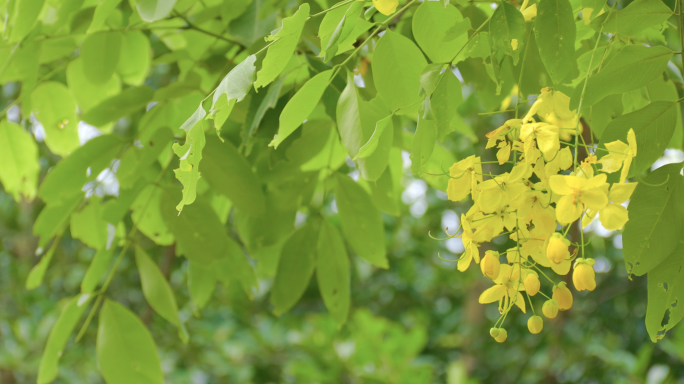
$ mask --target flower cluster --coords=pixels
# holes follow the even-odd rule
[[[449,170],[450,178],[447,191],[450,201],[460,201],[470,195],[474,203],[467,213],[461,216],[460,231],[447,238],[461,237],[465,250],[457,261],[458,271],[466,271],[473,261],[480,265],[482,273],[495,284],[480,295],[479,302],[485,304],[497,302],[501,316],[490,332],[498,343],[506,340],[508,334],[502,326],[509,311],[516,306],[525,314],[528,301],[535,316],[529,317],[528,328],[533,335],[542,331],[543,319],[535,313],[531,297],[539,294],[546,298],[541,311],[546,318],[555,318],[559,312],[572,308],[573,296],[565,282],[554,282],[553,275],[568,275],[574,263],[572,279],[576,290],[595,290],[594,260],[584,257],[583,242],[573,244],[568,238],[569,228],[581,218],[581,224],[585,227],[597,216],[605,228],[612,230],[621,229],[628,220],[628,211],[622,204],[627,201],[637,184],[626,182],[631,162],[637,151],[634,131],[630,129],[627,144],[619,140],[606,144],[606,155],[599,160],[592,154],[579,163],[577,157],[580,135],[577,112],[569,110],[569,96],[545,87],[524,118],[508,120],[504,125],[487,134],[487,148],[498,148],[496,163],[513,165],[509,172],[497,175],[483,173],[481,157],[471,156],[456,163]],[[499,252],[488,250],[481,256],[480,247],[497,236],[507,236],[517,244],[505,252],[505,263]],[[549,294],[542,293],[540,276],[553,285]],[[606,174],[621,171],[619,181],[609,185]]]

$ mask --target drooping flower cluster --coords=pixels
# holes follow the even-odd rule
[[[532,307],[533,315],[528,322],[529,331],[535,335],[543,330],[543,319],[536,315],[531,298],[539,293],[546,298],[542,308],[543,316],[554,319],[559,312],[572,308],[573,296],[565,281],[555,282],[554,275],[567,276],[574,264],[573,283],[576,290],[595,290],[594,260],[584,257],[583,241],[572,243],[568,238],[569,228],[580,219],[584,228],[597,216],[603,226],[611,230],[621,229],[628,220],[628,210],[623,206],[634,190],[636,183],[625,183],[632,159],[637,153],[636,137],[633,130],[629,130],[627,144],[619,140],[605,144],[604,155],[599,161],[593,154],[578,163],[577,157],[580,135],[577,112],[569,110],[569,96],[545,87],[524,118],[508,120],[502,126],[487,134],[486,148],[498,148],[497,161],[500,165],[510,164],[510,171],[502,174],[483,173],[481,157],[471,156],[456,163],[449,170],[450,178],[447,191],[450,200],[458,202],[470,195],[474,203],[468,212],[461,216],[460,230],[448,238],[461,237],[465,251],[457,261],[458,271],[466,271],[473,262],[480,264],[483,275],[492,280],[493,285],[481,294],[478,302],[485,304],[497,302],[501,316],[490,332],[497,342],[504,342],[508,336],[503,324],[508,313],[515,305],[526,314],[526,300]],[[480,247],[498,236],[507,236],[517,243],[505,252],[505,260],[497,251],[487,251],[481,256]],[[619,181],[609,185],[606,174],[621,171]],[[540,277],[551,283],[551,293],[543,293]],[[568,143],[574,138],[575,144]]]

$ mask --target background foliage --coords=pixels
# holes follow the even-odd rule
[[[0,49],[3,119],[0,128],[0,235],[0,341],[0,382],[126,383],[143,377],[149,382],[240,383],[311,382],[327,383],[624,382],[676,382],[684,377],[684,330],[679,326],[656,344],[650,343],[682,319],[678,303],[681,265],[680,165],[648,175],[652,167],[683,160],[681,115],[678,99],[683,95],[679,3],[656,0],[621,2],[544,0],[522,4],[470,1],[401,3],[394,11],[391,2],[280,1],[276,0],[170,1],[14,0],[2,6],[5,25]],[[571,108],[581,107],[583,136],[591,144],[624,138],[629,127],[636,131],[639,149],[630,177],[646,178],[633,197],[624,236],[594,224],[585,232],[586,250],[595,260],[599,290],[577,294],[574,309],[547,323],[541,336],[526,332],[526,315],[510,317],[508,342],[497,345],[487,332],[499,314],[493,306],[481,307],[476,300],[487,285],[474,268],[462,275],[437,255],[453,259],[463,250],[459,239],[436,243],[426,235],[455,227],[471,203],[446,201],[446,176],[436,176],[458,159],[475,154],[490,162],[497,159],[485,150],[486,133],[524,112],[542,88],[551,86],[571,96]],[[424,72],[444,76],[438,87],[425,81]],[[509,246],[503,239],[482,248],[505,251]],[[485,172],[501,171],[499,165],[485,164]],[[433,111],[417,123],[417,111]]]

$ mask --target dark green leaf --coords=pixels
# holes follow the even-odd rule
[[[319,289],[327,309],[340,327],[346,322],[348,315],[350,304],[350,268],[348,256],[344,242],[338,230],[326,221],[324,220],[321,225],[318,236],[317,251],[316,273]]]
[[[572,6],[568,0],[541,0],[538,5],[537,15],[534,26],[535,36],[541,58],[551,78],[554,83],[561,83],[572,69],[572,62],[574,59],[576,30]]]
[[[91,34],[86,37],[81,46],[81,57],[83,61],[83,67],[86,77],[94,84],[100,85],[106,83],[112,76],[118,66],[122,42],[122,32],[107,31]]]
[[[336,183],[335,192],[337,206],[344,235],[354,251],[368,262],[380,268],[388,268],[385,245],[384,232],[384,226],[380,212],[376,208],[367,192],[350,178],[336,172],[335,177]]]
[[[316,263],[316,258],[318,234],[317,223],[310,222],[305,225],[294,232],[283,246],[277,272],[271,292],[271,301],[274,306],[274,314],[278,316],[291,309],[300,299],[308,285],[314,270]]]
[[[418,44],[433,63],[444,63],[451,62],[457,55],[462,56],[459,51],[463,52],[468,39],[468,34],[466,33],[471,27],[470,19],[464,19],[459,10],[454,6],[450,4],[445,7],[438,2],[432,1],[424,1],[416,11],[412,21],[412,27],[413,35]]]
[[[680,172],[682,168],[682,163],[666,165],[656,170],[646,178],[645,183],[639,183],[631,198],[629,206],[629,220],[625,226],[623,237],[624,257],[628,273],[640,276],[652,270],[660,264],[678,247],[681,236],[684,231],[684,192]]]

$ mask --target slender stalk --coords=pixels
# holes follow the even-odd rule
[[[91,309],[78,334],[75,339],[75,342],[79,342],[84,335],[95,314],[98,310],[104,298],[104,296],[116,273],[120,264],[131,245],[133,236],[137,233],[138,229],[137,225],[133,222],[133,226],[127,237],[124,246],[119,254],[102,287],[98,292],[96,301]],[[159,184],[171,165],[172,161],[169,162],[160,173],[154,183],[155,184]],[[141,212],[141,216],[143,215],[150,203],[153,195],[150,195],[145,203]]]

